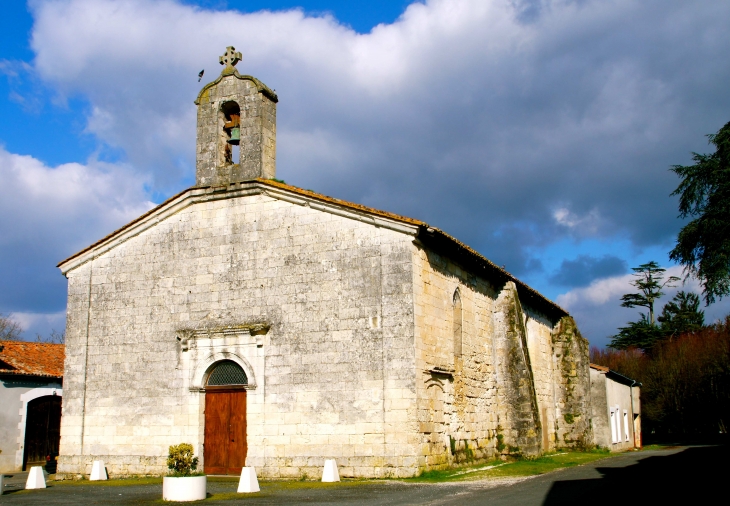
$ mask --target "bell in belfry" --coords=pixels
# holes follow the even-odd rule
[[[230,114],[230,120],[224,124],[224,128],[229,131],[230,136],[227,141],[229,144],[236,145],[240,144],[240,115],[236,114]]]
[[[238,145],[240,141],[240,129],[237,125],[236,127],[232,128],[230,132],[230,138],[226,141],[230,144],[234,145]]]

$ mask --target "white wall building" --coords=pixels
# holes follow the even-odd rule
[[[596,444],[612,451],[621,451],[633,448],[641,448],[640,388],[641,384],[605,367],[590,363],[591,398],[593,431]]]

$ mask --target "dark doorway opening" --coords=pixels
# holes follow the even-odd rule
[[[36,398],[27,403],[27,409],[23,459],[23,471],[34,466],[47,466],[47,472],[55,472],[56,458],[58,454],[60,439],[60,429],[62,397],[55,395]]]

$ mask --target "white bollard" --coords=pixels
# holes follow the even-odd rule
[[[25,488],[28,489],[37,489],[46,488],[46,484],[45,479],[43,472],[43,468],[40,466],[35,466],[31,468],[28,476]]]
[[[326,459],[322,478],[322,482],[339,482],[340,479],[335,459]]]
[[[100,460],[93,461],[92,471],[90,477],[90,481],[94,481],[107,480],[108,478],[104,464],[104,462]]]
[[[252,493],[259,492],[260,490],[254,466],[250,467],[243,467],[241,474],[238,488],[237,493]]]

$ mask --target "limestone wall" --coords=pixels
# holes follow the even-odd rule
[[[416,247],[414,257],[414,299],[416,356],[416,381],[419,430],[421,437],[418,466],[422,469],[438,468],[508,454],[534,455],[565,446],[575,446],[579,436],[584,437],[589,427],[590,407],[587,342],[581,338],[573,322],[568,337],[566,324],[557,327],[551,319],[532,308],[523,306],[513,282],[498,286],[465,270],[450,259],[422,247]],[[454,329],[461,329],[462,346],[455,346]],[[455,292],[461,305],[461,311],[455,310]],[[455,321],[461,315],[461,326]]]
[[[541,440],[541,448],[546,451],[555,449],[556,435],[555,427],[556,405],[556,385],[560,383],[559,371],[555,370],[553,366],[552,323],[547,317],[533,310],[523,307],[526,322],[525,327],[529,354],[531,361],[540,427],[539,436]]]
[[[415,379],[418,396],[418,429],[422,438],[418,456],[420,469],[440,468],[457,463],[486,458],[496,452],[498,419],[496,391],[494,376],[493,331],[494,289],[483,280],[470,275],[448,259],[428,250],[414,248],[414,299],[416,350],[416,364]],[[461,303],[461,356],[455,356],[454,329],[454,294],[458,289]]]
[[[438,468],[510,453],[536,454],[549,446],[542,441],[555,441],[553,427],[555,408],[553,392],[554,373],[552,366],[551,322],[537,312],[522,308],[513,283],[495,287],[489,281],[468,272],[446,257],[420,247],[415,250],[414,269],[414,297],[416,356],[416,380],[419,430],[422,442],[419,452],[420,469]],[[454,310],[454,294],[458,290],[461,307],[461,355],[455,345],[455,320],[460,314]],[[544,437],[539,413],[544,414],[548,423]]]
[[[554,366],[556,373],[555,389],[556,405],[555,429],[557,438],[556,447],[579,448],[586,448],[593,445],[593,438],[590,418],[591,406],[589,347],[588,341],[580,335],[574,320],[570,317],[563,317],[555,328],[553,335],[553,346]]]
[[[191,204],[70,271],[64,406],[59,473],[69,475],[88,473],[93,459],[103,458],[111,475],[164,473],[168,445],[191,442],[203,461],[204,393],[200,388],[206,369],[216,360],[226,356],[244,364],[256,387],[248,391],[248,465],[255,465],[262,477],[316,476],[326,458],[337,458],[341,476],[402,476],[416,473],[418,444],[415,406],[411,235],[259,194],[235,197],[222,193]],[[255,335],[242,329],[255,322],[268,325],[266,333]]]

